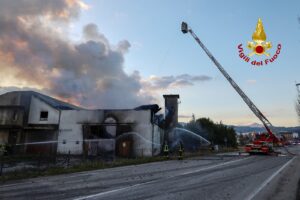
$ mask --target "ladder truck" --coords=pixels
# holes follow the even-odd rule
[[[270,122],[263,114],[247,96],[235,82],[225,70],[222,66],[211,53],[188,25],[186,22],[182,22],[181,27],[181,31],[185,34],[189,32],[196,41],[219,70],[222,74],[232,86],[235,90],[241,97],[250,109],[262,123],[264,126],[267,132],[266,134],[260,134],[251,144],[247,144],[245,147],[245,151],[249,153],[250,154],[260,153],[267,154],[274,152],[274,146],[280,145],[280,142],[279,137],[276,136],[273,125]]]

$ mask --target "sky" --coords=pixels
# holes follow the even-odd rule
[[[6,17],[0,25],[0,63],[2,74],[0,82],[2,92],[19,89],[34,89],[70,102],[93,108],[115,108],[135,106],[139,104],[156,103],[163,107],[163,94],[180,94],[179,113],[181,121],[190,121],[193,113],[197,118],[208,117],[217,122],[234,125],[244,125],[260,122],[189,34],[185,36],[180,30],[181,21],[186,21],[234,80],[275,126],[295,126],[299,124],[295,109],[295,103],[297,96],[295,81],[300,81],[299,53],[300,49],[300,2],[296,0],[287,1],[246,1],[230,0],[226,1],[208,0],[166,0],[162,1],[128,0],[93,1],[89,0],[60,0],[62,3],[39,5],[33,3],[39,0],[30,0],[31,4],[17,4],[7,0],[3,0],[0,6],[4,9],[14,11],[5,13],[0,11]],[[239,57],[237,46],[242,43],[246,53],[251,53],[246,47],[248,41],[252,41],[252,37],[258,18],[262,19],[268,42],[272,42],[273,46],[268,52],[274,56],[277,44],[283,45],[281,51],[277,59],[269,65],[257,67],[245,62]],[[9,37],[16,37],[20,41],[13,50],[7,41]],[[265,60],[266,56],[254,56],[250,59]],[[9,29],[21,34],[9,34]],[[11,13],[17,14],[17,21],[13,17]],[[12,28],[6,24],[18,24]],[[27,34],[35,37],[23,36]],[[18,8],[23,6],[24,10]]]

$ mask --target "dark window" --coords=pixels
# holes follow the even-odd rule
[[[13,113],[13,118],[12,116],[14,122],[15,121],[18,119],[17,111],[14,110]]]
[[[40,121],[47,121],[48,119],[48,111],[41,111],[40,114]]]

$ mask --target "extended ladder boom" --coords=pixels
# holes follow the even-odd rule
[[[193,31],[193,30],[188,27],[187,23],[183,22],[182,23],[181,29],[183,33],[187,33],[189,32],[201,47],[212,61],[213,61],[216,66],[237,92],[252,111],[260,120],[263,124],[267,131],[270,135],[273,135],[272,128],[273,130],[273,126],[269,121],[255,105],[240,88],[229,75],[221,65],[211,53],[200,40],[197,36]]]

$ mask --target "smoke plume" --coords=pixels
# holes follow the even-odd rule
[[[133,107],[145,103],[153,103],[155,100],[151,93],[145,92],[145,83],[142,79],[138,71],[128,75],[124,70],[124,56],[128,51],[130,47],[130,43],[126,40],[121,41],[116,45],[111,45],[107,38],[100,32],[95,24],[89,24],[84,27],[82,32],[83,40],[79,43],[75,43],[68,39],[66,29],[72,21],[79,17],[81,10],[89,8],[82,0],[21,0],[17,1],[5,0],[0,0],[0,65],[1,69],[0,80],[1,91],[8,91],[11,89],[33,89],[75,104],[87,107],[110,108],[116,108]],[[180,75],[181,82],[174,82],[174,76],[172,84],[183,85],[191,85],[192,83],[203,79],[208,80],[207,77],[194,77],[187,75]],[[172,85],[167,83],[166,77],[148,84],[153,85],[152,89],[161,86],[167,87]]]

